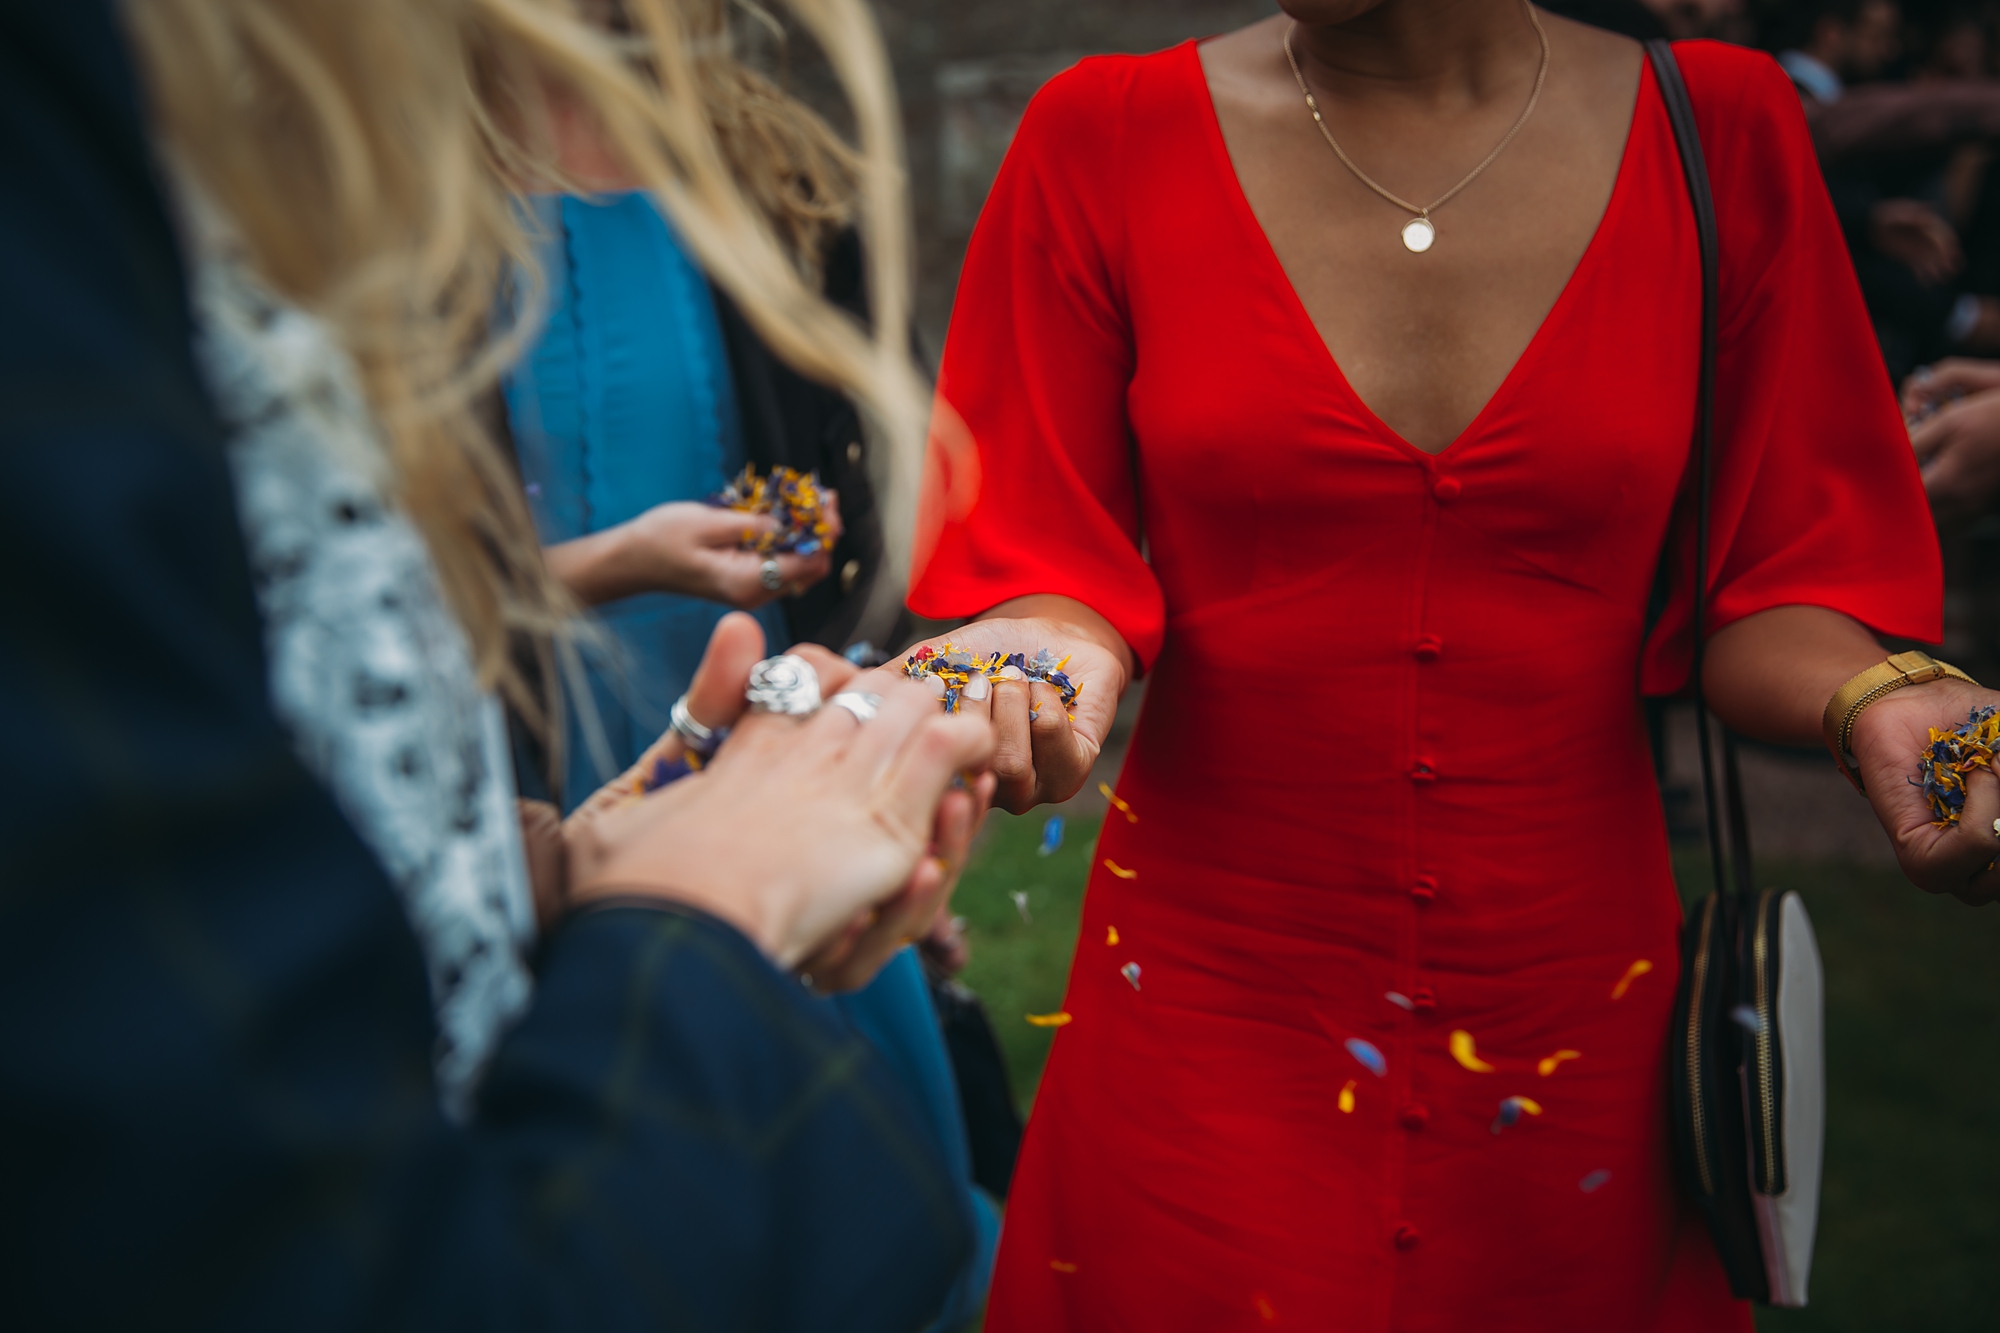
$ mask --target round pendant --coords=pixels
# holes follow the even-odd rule
[[[1401,231],[1401,238],[1405,248],[1414,253],[1426,252],[1434,242],[1436,234],[1434,225],[1426,218],[1418,217],[1406,224]]]

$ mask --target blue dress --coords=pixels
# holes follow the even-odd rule
[[[735,389],[709,285],[645,194],[625,193],[592,199],[549,196],[536,200],[549,316],[533,348],[503,386],[530,511],[544,545],[566,541],[626,522],[658,504],[712,496],[744,463]],[[978,1232],[974,1260],[958,1278],[936,1329],[951,1330],[977,1314],[987,1289],[998,1231],[998,1210],[971,1182],[970,1157],[958,1095],[935,1012],[915,953],[907,948],[863,991],[829,1001],[882,1052],[936,1132]],[[632,763],[665,727],[671,704],[686,688],[725,605],[670,594],[644,594],[605,606],[597,612],[614,656],[588,664],[589,684],[613,774]],[[585,728],[571,715],[564,804],[576,806],[609,775],[595,762]],[[773,653],[790,644],[781,607],[775,602],[756,613]]]

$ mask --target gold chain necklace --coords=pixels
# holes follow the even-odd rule
[[[1401,228],[1401,239],[1407,249],[1417,254],[1429,250],[1436,238],[1436,228],[1429,215],[1464,190],[1505,150],[1528,120],[1537,104],[1550,64],[1550,48],[1546,34],[1529,0],[1524,0],[1524,7],[1540,42],[1541,58],[1533,89],[1524,110],[1494,149],[1463,178],[1426,207],[1413,204],[1384,188],[1354,163],[1335,140],[1304,77],[1292,45],[1297,23],[1293,22],[1282,40],[1287,60],[1318,129],[1336,156],[1360,182],[1384,199],[1417,216]]]

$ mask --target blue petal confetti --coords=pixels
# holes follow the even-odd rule
[[[786,466],[774,466],[766,477],[757,477],[755,466],[747,464],[739,476],[706,502],[712,506],[752,515],[765,515],[777,520],[775,530],[750,536],[743,544],[744,548],[765,554],[780,553],[815,554],[824,548],[833,531],[826,509],[825,494],[817,473],[801,473]]]
[[[1045,857],[1053,854],[1063,846],[1065,821],[1063,816],[1055,815],[1048,818],[1045,822],[1040,845],[1038,850],[1040,855]]]
[[[1740,1004],[1730,1009],[1730,1017],[1747,1032],[1754,1036],[1761,1035],[1764,1029],[1764,1021],[1755,1009],[1747,1004]]]
[[[1384,996],[1389,1002],[1406,1011],[1414,1011],[1414,1003],[1408,996],[1396,991],[1387,991]]]
[[[1377,1077],[1385,1077],[1387,1070],[1386,1059],[1380,1050],[1374,1044],[1357,1037],[1349,1037],[1344,1043],[1344,1047],[1351,1056]]]
[[[1141,970],[1140,965],[1135,962],[1129,962],[1120,969],[1121,975],[1129,982],[1135,991],[1140,989],[1140,976]]]
[[[1965,781],[1968,774],[1979,768],[1993,769],[1996,751],[2000,751],[2000,710],[1989,707],[1970,711],[1967,722],[1947,731],[1930,728],[1928,745],[1920,761],[1920,776],[1909,781],[1920,787],[1931,808],[1934,825],[1942,828],[1959,822],[1966,798]]]
[[[1605,1169],[1597,1169],[1588,1173],[1579,1181],[1578,1186],[1581,1191],[1588,1194],[1594,1192],[1608,1182],[1612,1173]]]

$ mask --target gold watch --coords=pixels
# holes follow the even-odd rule
[[[1920,650],[1891,655],[1886,661],[1863,671],[1841,685],[1827,703],[1823,716],[1823,737],[1841,773],[1864,795],[1865,790],[1849,750],[1854,723],[1866,707],[1900,688],[1948,677],[1977,685],[1976,681],[1954,666],[1934,659]]]

